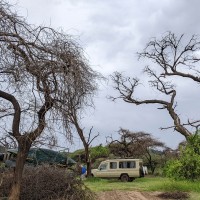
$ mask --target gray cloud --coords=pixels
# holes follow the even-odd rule
[[[186,38],[194,34],[200,34],[199,10],[200,1],[196,0],[164,0],[160,1],[156,0],[127,0],[123,1],[119,0],[71,0],[67,1],[63,0],[18,0],[18,10],[22,16],[26,16],[29,22],[37,25],[42,24],[50,25],[56,28],[61,27],[68,33],[80,36],[80,42],[83,46],[88,57],[92,67],[102,73],[106,76],[117,70],[124,71],[129,75],[136,76],[141,76],[142,67],[149,61],[142,61],[138,62],[136,52],[142,50],[150,38],[159,36],[168,31],[172,31],[177,34],[186,34]],[[105,142],[105,136],[112,135],[116,135],[116,131],[121,127],[136,131],[142,130],[151,133],[156,137],[167,143],[171,147],[175,148],[183,138],[180,134],[169,130],[161,132],[159,128],[172,125],[172,122],[166,111],[157,110],[155,106],[136,106],[127,104],[121,101],[114,103],[108,100],[106,96],[110,94],[116,94],[110,84],[101,85],[99,95],[95,100],[96,109],[87,113],[82,124],[88,129],[93,125],[95,131],[102,133],[98,141]],[[188,117],[194,118],[200,118],[197,108],[199,96],[197,90],[198,89],[192,82],[178,81],[177,83],[179,88],[178,97],[179,103],[177,109],[185,121]],[[157,94],[153,94],[153,91],[145,88],[139,92],[140,98]],[[14,0],[8,0],[13,4]],[[79,145],[78,139],[76,139],[77,144]]]

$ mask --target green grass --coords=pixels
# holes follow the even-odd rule
[[[159,180],[156,181],[151,180],[147,180],[147,182],[150,181],[149,183],[150,185],[149,186],[147,189],[149,191],[176,191],[191,192],[196,192],[200,194],[200,182],[182,181],[176,181],[171,179],[165,178],[155,178]],[[155,184],[150,184],[153,181],[154,183]]]
[[[136,179],[132,182],[122,182],[119,180],[114,179],[110,180],[97,178],[91,178],[87,179],[84,181],[85,185],[93,191],[96,192],[104,191],[117,190],[129,190],[144,191],[148,191],[148,192],[152,191],[156,191],[171,192],[176,191],[189,192],[191,197],[190,200],[195,200],[200,199],[200,182],[179,181],[176,181],[168,178],[158,177],[146,177],[144,178],[138,178]]]

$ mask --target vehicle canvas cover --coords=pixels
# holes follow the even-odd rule
[[[65,152],[58,152],[53,150],[41,148],[31,148],[29,151],[27,158],[27,162],[30,163],[35,164],[35,165],[44,163],[53,164],[69,165],[70,166],[77,163],[73,160],[74,159],[69,158]],[[17,154],[17,149],[10,149],[6,151],[14,154]]]

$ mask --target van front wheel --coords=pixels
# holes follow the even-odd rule
[[[122,174],[120,178],[122,182],[128,182],[129,180],[129,176],[126,174]]]

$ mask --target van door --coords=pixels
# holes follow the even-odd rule
[[[96,177],[107,177],[108,173],[108,163],[106,162],[104,162],[100,164],[96,173]]]
[[[109,162],[109,172],[108,177],[113,178],[119,177],[119,167],[118,169],[119,162],[117,161],[113,161]]]
[[[139,168],[137,166],[137,162],[133,160],[125,160],[127,161],[123,160],[125,161],[120,161],[119,164],[119,168],[121,173],[125,173],[129,175],[129,177],[139,177]]]
[[[118,162],[116,161],[108,161],[110,162],[105,162],[101,164],[100,163],[99,169],[97,173],[98,174],[97,177],[108,178],[112,178],[119,177],[118,166]]]

